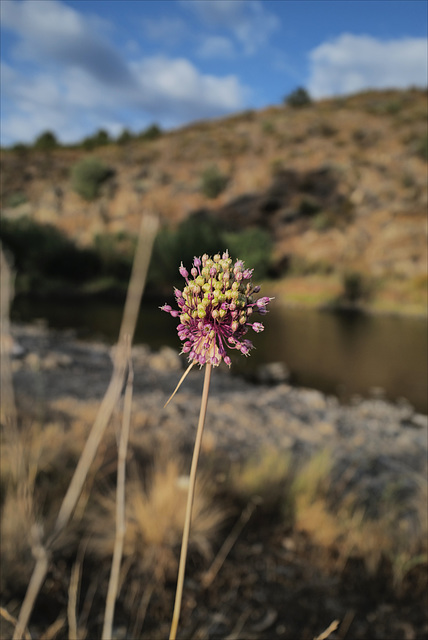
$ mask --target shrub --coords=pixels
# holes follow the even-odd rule
[[[335,225],[335,220],[334,216],[331,212],[327,211],[322,211],[316,214],[312,220],[312,228],[316,231],[321,232],[329,229]]]
[[[428,135],[426,134],[420,138],[415,144],[415,151],[418,156],[423,160],[427,161],[428,163]]]
[[[55,134],[50,131],[46,131],[39,135],[36,139],[34,143],[34,148],[42,150],[50,150],[58,147],[58,143]]]
[[[240,258],[253,267],[257,278],[263,278],[268,274],[272,260],[272,241],[268,232],[259,228],[254,228],[232,233],[223,232],[214,217],[203,210],[191,216],[179,225],[176,231],[166,227],[160,231],[155,241],[148,280],[152,286],[162,286],[181,281],[177,266],[182,261],[184,265],[191,265],[194,257],[204,254],[213,255],[228,249],[232,258]]]
[[[307,90],[302,87],[300,87],[295,90],[285,97],[284,101],[286,105],[295,108],[300,108],[308,106],[312,104],[312,100]]]
[[[158,138],[162,135],[162,131],[160,127],[155,123],[154,123],[141,132],[138,137],[143,140],[149,141],[154,140]]]
[[[89,201],[95,199],[98,195],[101,184],[115,173],[113,170],[105,165],[98,158],[84,158],[73,166],[71,174],[72,187],[80,196]]]
[[[0,235],[2,241],[14,256],[15,267],[19,274],[28,274],[33,282],[41,278],[63,279],[75,282],[80,282],[93,277],[99,273],[100,267],[100,261],[93,251],[86,249],[80,249],[60,231],[51,225],[38,224],[28,218],[24,217],[15,221],[9,220],[2,220]]]
[[[14,151],[17,153],[24,155],[26,154],[29,148],[28,144],[24,144],[23,142],[18,142],[12,146],[12,151]]]
[[[129,130],[125,128],[124,128],[121,133],[118,137],[117,140],[117,144],[122,145],[128,144],[133,138],[133,136]]]
[[[320,212],[321,208],[318,202],[313,198],[309,196],[306,196],[301,199],[299,206],[299,214],[306,217],[310,217]]]
[[[366,300],[370,297],[371,289],[370,284],[366,277],[360,272],[351,270],[344,273],[342,277],[342,281],[343,291],[342,298],[344,301],[352,304],[361,301]]]
[[[135,253],[136,239],[135,237],[123,232],[113,234],[101,234],[97,235],[94,241],[94,248],[100,261],[103,276],[116,278],[123,281],[129,279],[132,267],[133,258]]]
[[[247,264],[253,267],[257,278],[264,278],[268,275],[272,260],[272,241],[269,233],[263,229],[259,228],[249,228],[240,232],[234,233],[224,233],[224,244],[229,250],[230,255],[234,258],[238,256]]]
[[[273,123],[269,120],[264,120],[262,123],[262,130],[264,134],[274,134],[275,132],[275,127]]]
[[[196,213],[181,223],[175,231],[168,228],[161,230],[155,240],[149,274],[149,282],[158,285],[170,285],[170,283],[180,282],[181,278],[178,272],[177,266],[182,261],[184,265],[190,265],[194,257],[205,253],[212,255],[222,250],[224,242],[218,224],[209,214],[202,210]]]
[[[95,148],[100,146],[104,146],[110,144],[111,140],[108,132],[104,129],[100,129],[93,135],[85,138],[82,142],[82,147],[87,150],[91,150]]]
[[[214,165],[207,168],[203,173],[201,177],[201,191],[207,198],[214,199],[221,193],[223,192],[229,182],[229,178],[220,172],[217,166]]]
[[[19,206],[27,202],[29,200],[28,199],[25,193],[21,191],[19,191],[11,194],[7,199],[6,206],[12,208],[18,207]]]

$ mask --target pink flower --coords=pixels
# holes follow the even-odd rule
[[[179,311],[166,304],[161,309],[181,319],[177,329],[179,337],[183,344],[181,353],[189,353],[189,362],[196,362],[202,366],[207,363],[218,367],[222,359],[229,367],[232,361],[226,351],[226,347],[239,350],[246,357],[254,344],[244,337],[250,327],[257,333],[263,331],[263,323],[248,321],[253,312],[266,313],[266,305],[274,298],[264,297],[253,301],[253,294],[259,292],[260,287],[253,287],[251,280],[253,269],[244,269],[244,263],[238,259],[232,267],[232,261],[227,251],[221,256],[217,253],[212,259],[205,254],[201,258],[195,257],[191,271],[191,280],[186,268],[181,264],[179,271],[186,281],[183,291],[175,289],[175,296]]]

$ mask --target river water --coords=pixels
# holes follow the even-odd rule
[[[292,384],[313,388],[337,396],[345,402],[357,394],[366,397],[380,395],[396,403],[406,399],[418,412],[428,413],[427,387],[428,383],[428,324],[426,318],[386,316],[368,316],[360,314],[324,312],[283,307],[272,303],[270,313],[264,317],[265,332],[251,336],[256,347],[249,358],[243,358],[237,352],[232,365],[234,371],[249,375],[259,365],[271,362],[282,362],[289,368]],[[113,343],[117,340],[122,314],[122,305],[92,300],[67,301],[37,300],[20,297],[13,304],[12,319],[29,322],[42,318],[53,328],[73,328],[82,339],[99,339]],[[165,344],[180,350],[180,344],[175,329],[176,322],[170,315],[160,311],[157,305],[145,302],[142,306],[135,337],[135,343],[145,343],[156,349]]]

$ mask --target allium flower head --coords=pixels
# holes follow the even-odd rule
[[[253,270],[245,268],[243,261],[237,259],[234,264],[227,251],[221,257],[218,253],[211,258],[205,254],[201,258],[195,257],[190,272],[181,264],[179,271],[187,283],[182,291],[175,289],[175,294],[178,310],[166,305],[160,308],[181,320],[177,328],[179,338],[183,342],[182,353],[188,353],[189,362],[196,362],[202,366],[208,363],[215,366],[219,365],[222,359],[230,366],[231,360],[226,351],[226,347],[239,350],[246,357],[253,346],[251,341],[244,338],[250,327],[256,332],[264,331],[263,323],[250,321],[253,313],[265,314],[267,304],[274,298],[262,297],[256,300],[252,297],[260,291],[260,286],[253,287],[251,279]]]

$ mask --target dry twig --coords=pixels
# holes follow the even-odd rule
[[[119,335],[118,346],[115,355],[113,374],[107,390],[67,491],[60,508],[53,533],[46,543],[46,549],[50,549],[53,543],[68,523],[81,493],[87,475],[121,392],[127,365],[126,348],[127,340],[132,343],[142,295],[144,288],[154,240],[157,232],[158,222],[157,218],[146,216],[142,219],[136,252]],[[46,551],[37,560],[21,609],[14,635],[12,640],[21,640],[23,632],[27,625],[37,597],[45,578],[48,568],[48,555]]]
[[[112,628],[114,615],[115,603],[117,598],[124,539],[126,527],[125,516],[125,494],[126,472],[126,461],[130,427],[130,422],[132,405],[133,383],[133,373],[130,349],[130,345],[128,345],[128,377],[125,395],[122,426],[119,445],[117,475],[116,506],[116,531],[112,563],[106,602],[104,622],[102,634],[102,640],[109,640],[112,636]]]

